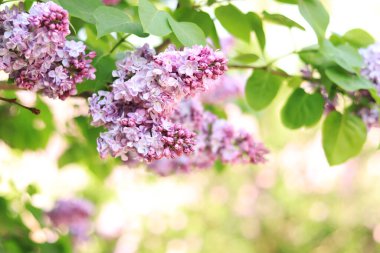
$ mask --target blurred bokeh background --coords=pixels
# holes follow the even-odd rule
[[[257,166],[230,166],[221,171],[211,170],[195,171],[191,173],[160,177],[142,167],[137,168],[94,162],[88,167],[83,160],[91,159],[96,150],[91,151],[79,141],[70,158],[71,162],[65,162],[61,155],[70,147],[63,134],[69,132],[79,133],[81,129],[73,129],[71,122],[75,116],[86,115],[88,109],[85,100],[78,98],[61,101],[44,99],[51,109],[52,117],[57,129],[47,141],[47,149],[32,151],[22,151],[11,148],[0,140],[0,197],[7,200],[7,208],[0,200],[0,216],[5,214],[18,219],[31,231],[28,240],[38,243],[55,242],[58,238],[56,232],[41,226],[31,214],[34,209],[50,210],[57,199],[79,197],[89,199],[94,206],[90,237],[77,246],[76,252],[97,253],[103,252],[126,253],[140,252],[191,253],[215,253],[290,252],[295,253],[380,252],[380,153],[376,150],[380,139],[380,129],[371,129],[366,146],[361,155],[341,166],[329,167],[322,151],[320,125],[308,129],[293,131],[285,129],[280,121],[279,112],[291,90],[284,85],[274,103],[262,112],[255,113],[246,108],[242,99],[228,101],[222,104],[231,122],[237,126],[243,126],[266,144],[271,152],[265,165]],[[370,32],[375,38],[380,39],[378,24],[380,11],[380,1],[370,0],[324,0],[324,4],[330,12],[331,20],[329,31],[341,34],[352,28],[362,28]],[[316,39],[310,29],[305,32],[267,24],[267,47],[271,57],[275,58],[315,43]],[[282,13],[309,28],[298,12],[296,7],[267,0],[242,0],[233,2],[245,11],[249,10]],[[302,67],[294,55],[279,60],[278,65],[290,73],[295,73]],[[31,135],[29,140],[44,139],[44,136],[33,136],[33,132],[22,133],[10,128],[9,121],[14,120],[0,115],[0,125],[9,125],[0,129],[12,135]],[[3,243],[18,244],[6,238],[7,233],[18,232],[9,224],[0,224],[0,235],[3,239]],[[24,104],[33,104],[36,98],[28,92],[17,92]],[[37,117],[25,122],[32,122],[37,129],[49,127]],[[244,51],[255,51],[246,45],[236,41],[235,50]],[[244,80],[248,74],[243,72],[231,72]],[[221,36],[228,40],[228,34],[218,25]],[[136,45],[147,42],[136,37],[132,39]],[[150,37],[152,45],[160,43],[158,38]],[[23,204],[27,201],[32,207]]]

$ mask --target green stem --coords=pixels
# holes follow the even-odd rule
[[[124,36],[114,45],[114,47],[110,50],[109,54],[111,54],[116,50],[118,46],[119,46],[132,34],[128,34]]]
[[[268,67],[269,66],[282,59],[294,54],[298,54],[300,52],[296,51],[291,51],[293,52],[290,52],[281,56],[275,58],[267,62]]]

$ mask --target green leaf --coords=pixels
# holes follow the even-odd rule
[[[275,75],[268,71],[262,70],[255,70],[247,82],[245,90],[245,94],[247,102],[251,108],[257,111],[262,110],[270,104],[277,94],[281,84],[284,78]]]
[[[342,69],[337,67],[330,67],[325,70],[326,75],[329,79],[337,85],[346,91],[354,91],[362,89],[369,90],[374,88],[374,85],[368,80],[359,75],[353,74],[348,73]]]
[[[285,26],[289,28],[293,28],[294,27],[303,30],[305,30],[305,28],[296,22],[283,15],[279,14],[271,14],[265,11],[263,13],[264,20],[271,22],[278,25]]]
[[[58,1],[61,6],[68,11],[71,16],[77,17],[89,23],[93,23],[93,25],[96,21],[93,15],[93,14],[98,7],[103,5],[101,1],[102,0],[60,0]]]
[[[215,15],[224,28],[231,34],[240,39],[246,42],[250,43],[250,35],[251,25],[245,14],[242,13],[238,8],[231,4],[227,4],[229,5],[219,7],[215,9]]]
[[[24,3],[24,8],[26,11],[30,11],[29,10],[32,6],[35,0],[25,0]]]
[[[69,144],[69,146],[58,160],[59,167],[74,163],[81,164],[85,166],[99,178],[104,179],[110,172],[118,160],[113,158],[107,159],[101,159],[97,151],[97,147],[96,140],[104,129],[99,127],[97,128],[90,126],[90,122],[89,118],[83,117],[78,117],[74,119],[79,131],[76,136],[68,136],[67,140]]]
[[[306,93],[302,88],[297,88],[291,95],[288,99],[285,105],[281,111],[281,117],[283,124],[287,127],[291,129],[296,129],[305,126],[307,127],[315,125],[321,118],[324,110],[324,101],[323,96],[319,93],[310,94]]]
[[[367,130],[365,125],[361,119],[353,115],[348,112],[342,115],[341,113],[335,111],[330,113],[326,119],[323,125],[322,133],[322,137],[323,147],[328,161],[330,165],[335,165],[343,163],[349,159],[359,154],[365,142],[367,134]]]
[[[380,97],[378,93],[377,89],[373,88],[375,89],[370,89],[369,91],[372,97],[379,106],[380,104]]]
[[[357,48],[363,48],[367,47],[372,44],[375,43],[375,39],[367,32],[361,29],[353,29],[347,32],[343,35],[343,39],[350,43],[353,46]]]
[[[348,41],[346,41],[339,35],[334,33],[329,37],[329,41],[335,46],[338,46],[346,43]]]
[[[251,28],[255,33],[257,39],[259,43],[261,50],[264,51],[266,43],[266,39],[265,34],[263,27],[263,23],[260,17],[257,13],[251,12],[250,12],[246,14],[246,16],[250,24]]]
[[[116,8],[112,7],[104,6],[99,6],[95,11],[93,15],[96,21],[97,37],[99,38],[103,36],[112,32],[121,32],[134,34],[141,37],[144,36],[143,30],[141,25],[132,21],[128,15],[124,12]]]
[[[96,51],[97,58],[98,57],[108,54],[112,47],[116,42],[115,38],[111,36],[106,36],[101,38],[103,39],[98,39],[96,35],[96,26],[91,24],[91,25],[88,24],[84,27],[86,32],[87,38],[85,42],[85,43],[89,50],[94,51]],[[94,59],[94,62],[96,62],[96,59]]]
[[[298,2],[298,0],[275,0],[278,2],[289,4],[297,4]]]
[[[214,23],[210,15],[205,12],[201,11],[199,11],[189,8],[180,8],[182,9],[178,9],[175,13],[175,16],[176,20],[189,22],[197,24],[203,31],[205,35],[210,37],[213,42],[215,46],[215,47],[220,48],[220,43],[216,28]]]
[[[227,168],[226,164],[225,164],[220,160],[219,159],[215,161],[214,168],[217,173],[221,173],[225,171]]]
[[[335,46],[329,41],[325,40],[322,44],[321,51],[323,55],[326,59],[330,59],[340,66],[350,72],[355,73],[359,73],[359,72],[363,65],[363,60],[358,51],[358,50],[347,44]]]
[[[300,87],[301,83],[302,85],[303,79],[299,76],[294,76],[290,78],[287,81],[288,86],[292,88],[296,88]]]
[[[23,150],[37,150],[45,147],[54,131],[55,127],[52,114],[51,113],[48,106],[39,99],[38,99],[35,106],[37,108],[42,112],[38,115],[35,115],[28,110],[15,106],[11,106],[8,104],[0,106],[0,116],[1,120],[0,129],[0,139],[12,148]]]
[[[252,63],[258,60],[259,58],[260,57],[254,54],[241,54],[231,59],[231,61],[234,61],[247,64]]]
[[[143,27],[145,31],[151,34],[159,36],[165,36],[172,32],[169,26],[167,21],[170,16],[169,14],[163,11],[158,10],[150,1],[146,0],[139,0],[138,11],[140,20]]]
[[[178,4],[182,9],[182,7],[191,8],[192,6],[192,0],[179,0],[178,3]]]
[[[195,24],[194,23],[186,22],[178,22],[174,20],[171,16],[168,20],[173,32],[179,41],[185,46],[201,45],[205,45],[206,41],[205,36],[201,28]]]
[[[319,67],[331,63],[331,59],[329,59],[319,51],[317,50],[304,50],[299,53],[299,57],[300,57],[302,61],[315,67]]]
[[[321,40],[325,38],[326,29],[327,29],[329,22],[329,15],[322,4],[321,4],[320,0],[298,0],[299,10],[301,14],[314,30],[319,40]]]
[[[79,94],[86,91],[93,92],[95,92],[102,89],[107,89],[107,84],[111,82],[112,82],[112,70],[115,69],[115,60],[110,56],[102,56],[104,57],[100,57],[100,59],[96,58],[94,60],[95,64],[92,65],[96,68],[96,79],[94,80],[87,80],[81,84],[78,85],[77,88]]]
[[[206,111],[208,111],[217,116],[218,118],[223,119],[227,119],[227,115],[223,107],[217,106],[219,105],[211,104],[203,104],[205,112]]]

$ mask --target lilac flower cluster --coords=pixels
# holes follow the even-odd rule
[[[304,88],[306,92],[310,93],[314,93],[317,92],[321,94],[325,102],[324,105],[324,113],[327,114],[333,111],[335,111],[338,103],[338,99],[337,96],[335,96],[331,98],[325,86],[324,86],[317,82],[308,81],[308,82],[303,83],[302,88]],[[313,71],[311,67],[307,65],[300,70],[302,77],[308,78],[312,78],[313,76]]]
[[[243,130],[235,130],[232,125],[226,121],[218,118],[210,112],[205,112],[200,102],[195,99],[183,101],[172,116],[172,121],[180,123],[188,128],[193,130],[197,135],[195,150],[193,154],[189,156],[182,156],[175,159],[164,159],[154,162],[149,165],[150,169],[161,175],[166,175],[177,172],[187,172],[194,168],[204,169],[212,167],[218,159],[223,163],[235,164],[236,163],[249,163],[256,164],[265,162],[265,156],[268,152],[262,143],[256,142],[250,134]]]
[[[76,84],[83,82],[84,79],[95,79],[95,70],[91,65],[92,60],[95,56],[95,52],[85,53],[86,46],[81,42],[67,41],[66,36],[70,33],[69,26],[68,14],[66,10],[52,2],[38,3],[31,8],[29,13],[24,12],[17,8],[7,9],[0,11],[0,69],[8,73],[18,87],[29,90],[40,91],[44,94],[52,98],[57,98],[64,99],[71,95],[76,94]]]
[[[376,43],[374,44],[369,46],[368,48],[362,49],[359,51],[362,56],[364,60],[364,67],[363,67],[361,72],[363,76],[364,76],[374,83],[374,85],[375,85],[379,95],[380,95],[380,43]]]
[[[89,100],[92,125],[106,127],[107,131],[101,134],[98,140],[98,150],[102,158],[108,155],[126,160],[131,156],[136,156],[143,160],[148,161],[158,160],[164,158],[172,158],[185,154],[193,153],[195,142],[195,134],[180,124],[171,121],[170,116],[175,108],[182,99],[193,96],[198,93],[207,89],[209,81],[219,77],[227,70],[226,60],[221,52],[215,52],[208,47],[196,46],[179,51],[172,47],[157,55],[146,45],[132,53],[128,53],[126,57],[117,63],[117,69],[112,73],[116,80],[112,83],[112,92],[102,91],[93,95]]]
[[[370,108],[364,107],[359,110],[357,114],[358,114],[366,125],[368,129],[375,127],[380,127],[380,120],[379,116],[380,112],[379,107]]]
[[[66,199],[57,201],[53,209],[46,214],[54,226],[58,228],[67,229],[73,237],[75,241],[79,242],[86,239],[91,224],[90,222],[90,218],[93,212],[93,205],[89,202],[85,200],[81,199]]]
[[[324,108],[324,112],[326,115],[333,111],[335,111],[338,104],[338,98],[339,97],[335,96],[332,98],[331,99],[325,86],[321,86],[320,91],[325,101]]]
[[[380,96],[380,43],[375,43],[366,48],[359,51],[362,56],[364,60],[364,66],[362,69],[361,74],[368,79],[373,83],[376,89],[379,96]],[[366,125],[368,129],[375,127],[380,127],[380,111],[379,107],[376,103],[372,98],[371,94],[365,90],[355,92],[354,97],[357,101],[363,99],[366,101],[366,106],[358,110],[357,115],[363,120]]]

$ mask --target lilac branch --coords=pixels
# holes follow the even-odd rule
[[[261,66],[261,67],[242,65],[228,65],[229,68],[242,69],[262,70],[264,70],[270,72],[271,74],[287,78],[294,77],[296,77],[295,76],[287,74],[286,72],[276,70],[268,68],[267,66]],[[297,76],[304,80],[314,82],[320,82],[320,79],[318,79],[310,77],[302,76]]]
[[[9,99],[9,98],[0,97],[0,100],[5,102],[17,105],[32,112],[33,114],[38,115],[40,114],[40,110],[36,108],[32,107],[28,107],[19,103],[16,98]]]
[[[0,82],[0,90],[21,90],[20,88],[14,85],[7,84],[6,82]]]

